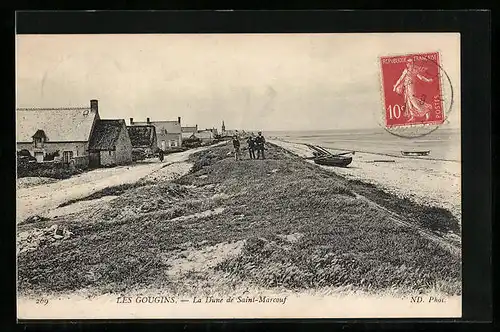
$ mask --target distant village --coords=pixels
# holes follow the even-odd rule
[[[99,112],[98,100],[92,99],[89,107],[47,108],[17,108],[17,127],[16,136],[18,161],[27,161],[38,164],[49,163],[55,163],[73,166],[82,169],[124,165],[143,159],[154,157],[161,151],[166,154],[183,151],[188,149],[211,144],[218,141],[225,140],[234,135],[242,136],[247,134],[243,131],[233,130],[226,130],[224,120],[220,134],[216,128],[200,129],[197,124],[190,126],[183,126],[181,116],[175,120],[146,118],[143,122],[130,117],[128,126],[124,119],[101,119]]]

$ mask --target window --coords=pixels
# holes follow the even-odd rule
[[[73,157],[73,151],[64,151],[63,154],[63,162],[68,163],[69,163],[69,162]]]
[[[36,148],[42,148],[43,146],[43,139],[40,137],[36,137],[38,138],[34,138],[35,149]]]

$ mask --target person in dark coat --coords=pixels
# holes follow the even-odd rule
[[[255,139],[255,143],[257,151],[257,159],[262,158],[260,159],[265,159],[264,151],[265,147],[265,139],[262,135],[262,132],[258,132],[258,136]]]
[[[160,162],[162,162],[164,159],[164,153],[162,149],[161,150],[160,148],[158,153]]]
[[[235,158],[235,160],[240,160],[240,143],[238,138],[235,134],[233,137],[233,143]]]
[[[247,142],[249,153],[250,159],[256,159],[255,152],[255,142],[254,137],[250,136],[249,136],[247,140]]]

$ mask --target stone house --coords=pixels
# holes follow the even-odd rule
[[[27,150],[36,158],[38,162],[42,162],[50,154],[59,153],[59,157],[63,163],[70,164],[83,168],[113,164],[113,162],[123,163],[128,162],[128,150],[131,150],[131,145],[127,130],[117,131],[116,127],[126,124],[124,120],[104,120],[100,119],[97,100],[90,100],[90,107],[33,108],[17,108],[16,113],[16,147],[18,151]],[[119,126],[113,122],[120,122]],[[102,158],[100,157],[108,153]]]
[[[185,139],[191,137],[193,134],[198,132],[198,125],[194,125],[196,126],[191,126],[181,127],[182,138]]]
[[[157,144],[160,149],[165,150],[173,149],[181,147],[182,143],[182,134],[181,119],[179,116],[177,121],[150,121],[150,118],[147,118],[146,122],[137,122],[130,118],[130,126],[137,126],[152,125],[155,127]]]
[[[97,122],[100,120],[98,110],[98,104],[97,100],[91,100],[90,107],[62,108],[19,108],[16,112],[16,140],[17,150],[28,150],[32,156],[36,158],[38,162],[42,162],[46,155],[58,152],[63,162],[68,163],[73,160],[79,166],[85,167],[88,166],[88,149],[90,140]]]
[[[132,145],[124,119],[107,119],[105,120],[99,120],[97,123],[89,144],[89,162],[90,166],[112,166],[128,164],[132,162]]]
[[[208,128],[202,131],[211,131],[215,138],[216,135],[217,137],[218,135],[218,130],[215,128]]]
[[[204,130],[193,134],[192,136],[193,136],[200,139],[203,143],[209,143],[213,141],[214,139],[214,135],[212,131],[210,130]]]

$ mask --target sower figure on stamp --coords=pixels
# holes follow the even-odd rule
[[[415,81],[418,79],[424,82],[432,82],[432,78],[428,78],[421,74],[425,71],[425,68],[415,66],[412,59],[408,59],[406,62],[406,67],[403,71],[400,77],[393,87],[393,91],[399,94],[403,94],[405,106],[405,116],[409,117],[409,122],[414,120],[416,118],[425,116],[428,121],[432,109],[432,105],[426,102],[422,98],[418,98],[415,94]]]
[[[258,132],[258,136],[255,138],[255,142],[257,150],[257,159],[261,158],[264,159],[265,159],[264,151],[265,147],[265,139],[262,135],[262,132]]]
[[[249,136],[247,140],[247,142],[249,153],[250,159],[256,159],[255,154],[255,141],[253,136]]]
[[[240,143],[238,138],[235,134],[233,137],[233,145],[235,157],[235,160],[240,160]]]

